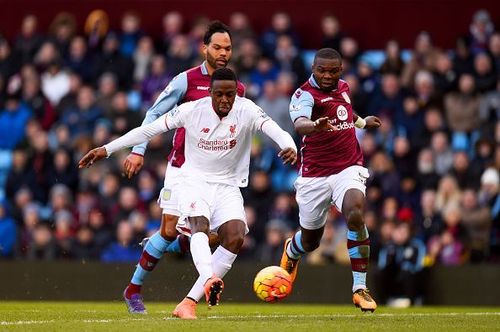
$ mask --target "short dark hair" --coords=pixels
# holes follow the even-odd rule
[[[218,33],[227,33],[230,37],[231,41],[232,40],[231,31],[230,33],[229,27],[220,21],[216,20],[217,21],[213,21],[208,25],[207,30],[203,38],[204,45],[208,45],[211,41],[213,34]]]
[[[341,61],[342,59],[340,53],[335,50],[331,48],[322,48],[316,52],[314,59],[314,61],[315,63],[318,58],[325,59],[337,59]]]
[[[237,79],[236,75],[233,70],[232,70],[228,68],[219,68],[214,71],[211,77],[211,86],[212,86],[214,81],[219,80],[232,80],[236,82],[237,84]]]

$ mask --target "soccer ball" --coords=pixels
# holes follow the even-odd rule
[[[272,303],[283,299],[291,293],[292,289],[292,282],[289,273],[279,266],[269,266],[258,272],[254,280],[253,287],[254,291],[258,298],[266,302]]]

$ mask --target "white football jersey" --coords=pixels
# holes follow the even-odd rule
[[[251,144],[254,133],[262,128],[263,122],[272,121],[263,110],[247,98],[237,97],[229,114],[221,120],[213,109],[211,97],[206,97],[195,101],[184,103],[165,115],[165,123],[168,130],[182,127],[186,129],[185,148],[185,163],[181,169],[186,176],[201,176],[205,181],[245,187],[248,183]]]

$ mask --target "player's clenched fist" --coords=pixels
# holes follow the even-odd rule
[[[95,162],[99,160],[103,159],[107,157],[107,152],[105,148],[103,147],[99,147],[94,149],[93,149],[86,154],[79,162],[79,168],[89,167]]]
[[[293,165],[296,163],[297,159],[297,155],[296,151],[292,148],[285,148],[278,153],[278,156],[282,159],[284,164],[289,164]]]
[[[378,117],[374,116],[368,116],[363,119],[366,121],[365,129],[372,129],[377,128],[381,126],[381,121]]]

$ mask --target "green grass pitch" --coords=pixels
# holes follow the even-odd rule
[[[126,312],[125,305],[120,302],[0,302],[0,330],[51,331],[177,331],[304,331],[312,332],[325,331],[448,331],[500,331],[500,307],[425,307],[406,309],[398,309],[379,307],[375,313],[362,313],[353,306],[325,305],[268,304],[238,304],[226,302],[210,310],[203,304],[198,305],[196,321],[182,321],[169,316],[176,304],[146,303],[149,315],[131,315]]]

